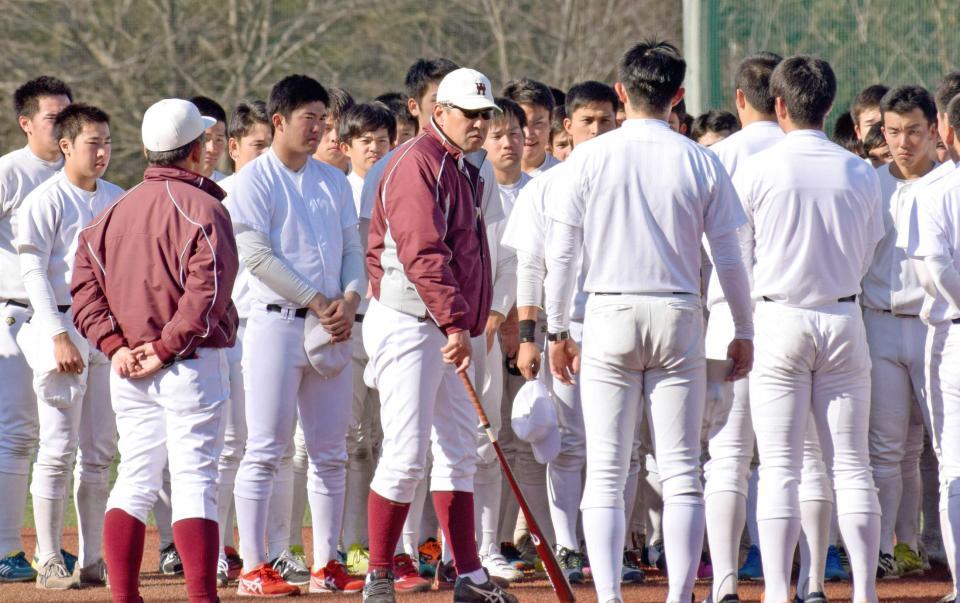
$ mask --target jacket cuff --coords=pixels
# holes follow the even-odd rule
[[[456,321],[447,325],[442,326],[441,329],[447,336],[463,331],[470,331],[470,325],[467,319],[465,317],[459,319]]]
[[[158,339],[153,342],[154,350],[158,358],[164,366],[168,365],[174,361],[175,355],[168,347],[164,345],[162,341]]]
[[[109,358],[110,358],[121,348],[127,345],[123,337],[116,333],[111,333],[100,340],[99,345],[100,350]]]

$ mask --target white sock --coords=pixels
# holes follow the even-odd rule
[[[908,460],[901,464],[902,492],[894,532],[897,543],[905,543],[915,552],[919,551],[918,540],[920,510],[923,488],[918,459]],[[881,537],[881,548],[884,542]]]
[[[712,593],[713,601],[719,601],[728,594],[737,594],[740,540],[744,529],[746,510],[746,498],[737,492],[721,491],[709,495],[705,500],[705,517],[713,571],[713,580]]]
[[[751,544],[759,547],[760,542],[757,515],[758,489],[758,483],[759,477],[757,468],[753,468],[748,479],[748,490],[746,504],[746,527]]]
[[[625,535],[624,514],[622,509],[610,507],[584,509],[582,513],[582,518],[591,570],[598,601],[622,600],[620,584],[622,567],[623,544]]]
[[[288,543],[303,546],[303,537],[302,535],[305,512],[308,500],[307,485],[307,470],[301,471],[295,458],[293,469],[292,482],[290,516],[290,520],[288,524]],[[366,498],[364,498],[363,505],[363,514],[366,515]],[[369,495],[369,489],[366,494]]]
[[[479,585],[483,584],[487,579],[487,575],[482,568],[462,575],[470,579],[474,584]]]
[[[955,525],[950,516],[949,504],[947,508],[940,510],[940,526],[944,551],[953,580],[955,592],[958,592],[958,585],[960,585],[960,576],[958,576],[957,569],[960,565],[957,558],[957,554],[956,537],[952,529],[952,525]]]
[[[294,474],[289,460],[284,460],[278,467],[271,494],[266,532],[268,560],[276,559],[290,545],[292,508],[295,486]]]
[[[228,510],[227,519],[224,528],[223,545],[232,547],[236,550],[236,545],[234,529],[236,516],[234,496],[232,494]]]
[[[343,515],[344,493],[342,489],[339,493],[320,493],[308,490],[308,498],[310,506],[313,541],[313,560],[314,568],[323,568],[329,561],[337,559],[337,546],[341,525],[341,519]]]
[[[478,466],[474,479],[474,492],[475,524],[480,555],[485,556],[497,552],[499,543],[497,543],[501,481],[501,471],[498,463]]]
[[[520,513],[519,508],[519,504],[512,490],[509,486],[501,485],[501,504],[499,526],[500,524],[500,532],[498,538],[499,543],[509,542],[513,542],[513,536],[516,530],[518,518]],[[579,500],[574,507],[579,514]]]
[[[162,486],[158,494],[153,510],[158,534],[160,551],[173,544],[171,488],[169,471],[166,467],[163,472],[163,479]]]
[[[221,466],[217,485],[218,501],[217,508],[221,539],[220,540],[219,554],[221,558],[225,558],[224,548],[233,542],[232,531],[233,533],[232,509],[234,494],[234,486],[236,478],[237,467],[226,468]]]
[[[764,595],[766,601],[778,603],[791,600],[790,595],[790,579],[792,571],[794,553],[800,535],[801,523],[799,518],[780,518],[776,519],[758,520],[759,536],[763,564],[764,578]]]
[[[235,504],[238,528],[240,536],[240,554],[243,561],[243,571],[247,572],[262,563],[268,561],[266,546],[267,519],[269,508],[269,501],[263,501],[247,499],[235,494]]]
[[[828,501],[801,501],[801,537],[800,542],[801,564],[798,576],[797,593],[802,598],[812,592],[824,592],[823,582],[829,537],[833,513],[833,503]]]
[[[664,501],[663,516],[664,550],[668,571],[668,582],[669,588],[667,601],[685,603],[691,600],[697,570],[703,549],[705,516],[704,504],[702,498],[692,495],[678,495]]]
[[[48,560],[59,555],[61,539],[63,528],[63,499],[48,499],[33,495],[33,505],[36,530],[36,551],[40,566]]]
[[[75,494],[75,505],[77,514],[79,539],[78,564],[81,569],[92,565],[102,558],[102,538],[107,499],[109,495],[109,482],[86,482],[76,479]]]
[[[879,548],[880,528],[880,515],[860,513],[851,513],[838,516],[840,529],[846,548],[851,570],[853,585],[852,601],[877,603],[878,599],[876,589],[876,568]]]
[[[900,473],[879,476],[874,473],[874,482],[877,489],[881,512],[880,527],[880,549],[882,553],[892,554],[894,546],[894,534],[897,517],[901,503],[901,498],[903,491],[903,482]]]
[[[21,535],[28,491],[29,478],[28,474],[0,473],[0,555],[23,550]]]
[[[424,528],[424,524],[435,525],[435,515],[433,511],[432,497],[428,495],[428,479],[424,478],[417,486],[414,497],[405,520],[401,539],[397,543],[395,554],[408,554],[414,559],[418,558],[419,539],[422,535],[425,540],[427,536],[436,536],[439,530],[436,526],[429,532],[421,532]],[[426,517],[428,508],[430,517]],[[449,557],[444,557],[443,560],[449,560]]]
[[[639,484],[639,472],[632,470],[636,468],[631,467],[626,479],[624,491],[624,496],[625,526],[630,526],[635,505],[638,494]]]
[[[561,469],[549,463],[547,477],[550,516],[556,536],[556,545],[573,550],[579,550],[579,543],[576,533],[580,501],[582,497],[582,476],[580,470],[571,471]],[[512,491],[507,488],[507,495],[513,497]]]
[[[355,543],[365,547],[367,540],[366,525],[367,507],[366,503],[369,495],[370,480],[366,471],[362,469],[349,468],[349,463],[346,472],[346,489],[344,497],[344,512],[342,526],[342,537],[343,549],[347,552]]]

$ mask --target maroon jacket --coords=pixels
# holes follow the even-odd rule
[[[123,346],[134,347],[154,340],[159,359],[165,363],[191,356],[198,347],[223,348],[234,344],[239,316],[230,299],[238,267],[238,257],[230,216],[220,202],[226,193],[212,181],[181,168],[149,166],[142,181],[94,219],[80,234],[71,285],[73,317],[76,328],[108,357]]]
[[[398,310],[419,315],[429,314],[446,335],[466,330],[473,336],[483,334],[492,301],[492,272],[481,203],[484,183],[477,167],[468,161],[461,150],[444,137],[435,124],[431,124],[422,134],[395,151],[389,160],[378,185],[371,220],[367,258],[368,275],[374,296],[383,304]]]

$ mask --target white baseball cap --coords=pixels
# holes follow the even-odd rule
[[[517,437],[531,444],[535,459],[542,464],[550,463],[560,452],[561,442],[555,405],[550,393],[542,381],[538,379],[524,383],[514,398],[511,419],[511,425]]]
[[[150,106],[144,114],[142,125],[142,139],[144,147],[149,151],[156,152],[170,151],[183,146],[199,138],[205,130],[217,123],[214,118],[202,116],[199,110],[193,103],[182,99],[171,98],[161,100]]]
[[[467,68],[459,68],[446,75],[441,81],[438,87],[436,101],[440,104],[449,104],[465,110],[499,109],[494,100],[490,80],[483,74],[475,70]]]
[[[352,360],[352,345],[351,341],[333,343],[330,335],[319,321],[318,317],[311,311],[307,315],[304,326],[304,349],[311,364],[318,373],[325,379],[330,379],[340,374]]]

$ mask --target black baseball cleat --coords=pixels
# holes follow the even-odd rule
[[[794,603],[828,603],[828,600],[824,592],[819,591],[808,593],[805,598],[801,598],[796,594],[794,598]]]
[[[458,576],[454,589],[454,603],[518,603],[518,599],[491,581],[488,572],[484,569],[486,580],[483,584],[476,584],[466,576]]]
[[[160,554],[159,571],[165,575],[183,575],[183,567],[181,559],[176,549],[174,544],[170,544],[162,550]]]

